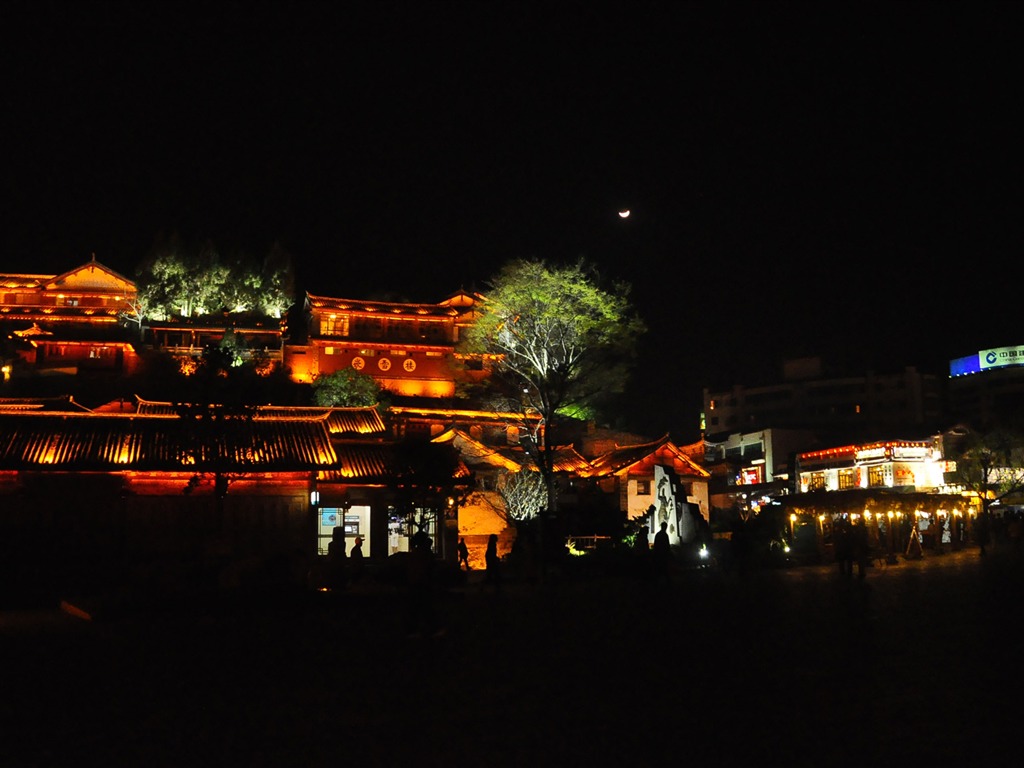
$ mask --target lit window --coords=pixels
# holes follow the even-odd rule
[[[636,480],[636,492],[638,496],[647,496],[651,495],[651,482],[648,480]]]

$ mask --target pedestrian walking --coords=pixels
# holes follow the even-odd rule
[[[458,560],[460,568],[464,567],[466,571],[470,571],[469,558],[469,552],[464,537],[461,537],[457,548],[458,550]]]
[[[363,571],[364,561],[364,554],[362,548],[363,538],[357,535],[349,557],[350,561],[349,573],[349,578],[352,584],[359,582]]]

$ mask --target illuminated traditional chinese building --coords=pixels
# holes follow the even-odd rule
[[[460,486],[468,482],[468,472],[446,446],[423,444],[411,447],[388,439],[386,429],[375,409],[260,407],[236,413],[140,400],[134,414],[85,412],[70,399],[36,404],[24,400],[0,401],[0,539],[12,548],[24,573],[53,566],[56,581],[71,585],[87,574],[98,583],[128,576],[160,578],[220,574],[218,578],[246,579],[245,569],[298,568],[302,579],[315,565],[334,526],[351,526],[364,540],[369,556],[383,559],[394,549],[393,534],[411,535],[410,520],[429,521],[437,555],[453,560]]]
[[[131,333],[120,324],[122,313],[130,312],[136,293],[135,283],[93,259],[89,262],[59,275],[21,274],[0,274],[0,325],[9,345],[22,363],[40,372],[69,373],[91,370],[103,370],[132,373],[139,363]]]
[[[305,305],[308,321],[307,344],[285,346],[285,365],[291,370],[294,381],[310,383],[318,376],[349,368],[373,376],[383,388],[398,396],[441,398],[453,396],[459,379],[473,380],[485,376],[483,360],[463,360],[456,352],[461,330],[473,320],[480,296],[461,291],[436,304],[373,301],[333,298],[307,294]]]
[[[649,534],[652,540],[662,520],[669,523],[669,536],[672,543],[695,541],[697,520],[690,514],[691,510],[707,521],[709,516],[708,471],[678,447],[666,435],[657,440],[633,445],[623,445],[591,460],[588,476],[597,479],[604,491],[618,496],[620,506],[631,520],[647,514],[654,508],[649,524]]]
[[[231,313],[226,315],[164,321],[148,321],[146,338],[154,348],[175,358],[181,363],[183,371],[188,371],[203,354],[208,347],[221,345],[227,335],[232,335],[236,342],[234,346],[240,362],[252,363],[260,373],[268,372],[273,365],[283,361],[283,341],[286,325],[284,321],[265,316],[242,313]]]

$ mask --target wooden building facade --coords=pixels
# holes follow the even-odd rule
[[[129,311],[136,297],[136,286],[133,282],[92,258],[89,262],[59,275],[0,273],[0,328],[13,358],[4,365],[21,364],[40,372],[74,374],[79,372],[108,371],[131,374],[138,367],[138,360],[131,333],[121,325],[121,315]],[[12,372],[8,368],[5,378]]]
[[[309,383],[319,376],[348,368],[373,376],[383,388],[398,396],[436,398],[452,397],[460,378],[477,379],[485,375],[484,360],[464,360],[455,352],[461,330],[473,320],[480,296],[461,291],[436,304],[355,300],[306,294],[305,307],[308,324],[306,345],[286,345],[285,363],[295,381]]]

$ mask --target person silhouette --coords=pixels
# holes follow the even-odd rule
[[[328,563],[327,586],[331,591],[344,590],[347,581],[345,543],[345,534],[343,526],[337,526],[333,529],[332,538],[328,545],[327,561]]]
[[[362,549],[363,537],[356,535],[355,542],[349,554],[350,564],[350,580],[353,584],[359,581],[362,573],[364,562],[364,554]]]
[[[852,575],[853,563],[856,562],[858,580],[865,580],[868,564],[868,558],[869,544],[867,526],[866,522],[856,521],[850,527],[850,563],[848,575]]]
[[[975,535],[977,543],[979,546],[979,555],[984,557],[987,553],[987,548],[991,541],[991,534],[990,513],[986,511],[982,511],[977,515],[975,523]]]
[[[501,584],[500,561],[497,552],[497,544],[498,538],[496,533],[489,534],[487,546],[485,552],[485,583],[490,585],[494,592],[497,593],[501,591]]]
[[[853,572],[854,548],[849,521],[844,517],[840,517],[836,522],[834,528],[834,546],[835,558],[838,563],[841,576],[846,577],[851,577]]]
[[[670,581],[670,574],[671,554],[669,538],[667,531],[668,523],[666,521],[661,522],[659,531],[655,534],[653,545],[651,550],[655,576],[658,581],[666,583]]]
[[[464,537],[461,537],[457,548],[458,552],[458,560],[460,568],[463,567],[468,571],[470,570],[469,559],[468,561],[469,555],[468,549]]]

